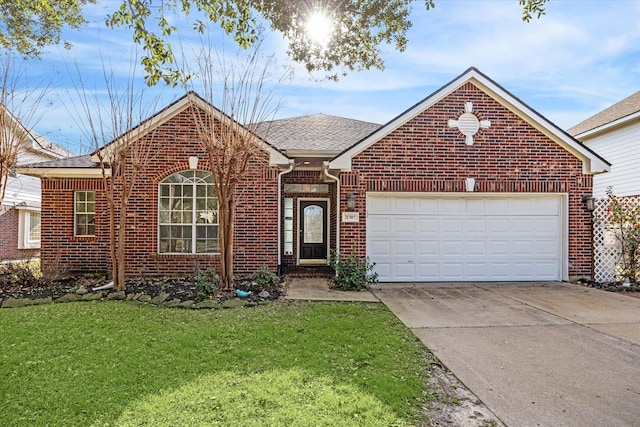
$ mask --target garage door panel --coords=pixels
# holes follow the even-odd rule
[[[473,256],[487,256],[487,242],[484,240],[476,240],[478,241],[466,240],[466,255]]]
[[[487,232],[493,234],[508,233],[510,227],[509,218],[493,217],[487,217],[486,220],[487,228]]]
[[[452,261],[448,262],[443,262],[441,268],[442,275],[444,280],[461,280],[464,278],[463,273],[464,267],[463,263],[458,261],[457,262]]]
[[[485,218],[479,218],[473,217],[475,218],[470,218],[465,221],[466,229],[465,231],[468,233],[479,233],[484,235],[487,231],[487,222]]]
[[[488,197],[475,196],[470,197],[408,197],[404,195],[378,194],[367,198],[367,253],[376,264],[375,268],[381,281],[429,281],[448,280],[452,281],[475,280],[483,281],[510,280],[561,280],[563,260],[562,247],[561,196],[551,195]]]
[[[408,233],[412,234],[416,232],[415,226],[415,222],[413,218],[408,218],[403,217],[399,218],[395,218],[392,225],[392,228],[395,233]]]
[[[440,221],[440,231],[447,233],[459,233],[464,231],[463,224],[463,218],[445,218]]]
[[[440,274],[440,267],[438,263],[421,263],[417,264],[418,268],[418,274],[419,280],[426,281],[439,280]]]
[[[370,231],[370,235],[379,234],[383,234],[381,233],[387,234],[392,231],[392,218],[388,217],[375,216],[371,216],[368,220],[368,227],[367,227]]]
[[[510,255],[511,245],[511,241],[505,240],[489,240],[487,243],[487,255],[494,257],[502,257]]]
[[[428,199],[422,198],[418,200],[417,207],[419,212],[426,214],[431,213],[439,213],[439,199]]]
[[[462,254],[464,248],[464,244],[462,240],[455,241],[449,240],[445,240],[440,243],[440,247],[441,249],[440,254],[444,256],[457,255]]]
[[[418,242],[418,250],[416,254],[418,258],[426,256],[433,256],[439,254],[439,242],[431,240],[422,240]]]
[[[416,252],[416,241],[411,241],[399,240],[394,242],[393,248],[397,256],[404,256],[409,258],[407,259],[413,258]]]
[[[368,245],[369,255],[378,258],[381,256],[390,257],[392,253],[391,246],[391,242],[388,240],[371,240]]]
[[[395,274],[398,279],[412,281],[416,277],[415,270],[415,265],[412,263],[403,262],[398,262],[394,264]]]
[[[533,246],[535,255],[536,254],[542,255],[547,254],[553,254],[556,249],[557,244],[555,240],[549,239],[551,240],[538,240],[534,242]]]
[[[417,227],[417,231],[421,233],[436,233],[439,229],[439,222],[437,218],[421,217],[416,219]]]

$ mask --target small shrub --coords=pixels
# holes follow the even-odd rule
[[[372,271],[375,265],[368,257],[361,257],[357,256],[353,253],[345,257],[341,256],[337,251],[333,251],[330,258],[330,266],[335,270],[335,274],[332,279],[333,287],[342,290],[360,290],[364,289],[371,284],[377,283],[378,279],[378,274]]]
[[[280,280],[278,276],[265,267],[260,267],[257,271],[253,276],[253,281],[263,290],[272,291],[277,289]]]
[[[623,198],[619,198],[614,195],[611,187],[607,188],[608,202],[608,221],[613,225],[612,230],[620,245],[621,255],[621,264],[619,270],[620,281],[628,278],[631,283],[637,283],[640,272],[640,206],[636,206]]]
[[[197,292],[197,297],[200,299],[205,299],[210,297],[216,294],[220,287],[220,278],[213,269],[208,269],[204,271],[199,271],[194,278],[196,283],[198,287]]]

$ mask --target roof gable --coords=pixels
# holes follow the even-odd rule
[[[337,170],[351,170],[351,159],[356,156],[383,138],[396,130],[455,91],[466,83],[470,83],[486,94],[582,161],[584,173],[598,173],[608,171],[610,164],[591,150],[569,135],[500,86],[478,70],[472,67],[450,82],[423,100],[408,109],[379,129],[344,151],[329,162],[329,168]]]
[[[640,118],[640,91],[637,92],[583,121],[567,130],[569,134],[580,138],[593,135],[621,125],[630,121]]]
[[[125,137],[130,140],[136,140],[158,128],[189,108],[193,106],[211,114],[214,118],[222,123],[227,123],[233,120],[233,119],[193,92],[188,93],[170,105],[108,144],[91,155],[92,162],[99,162],[101,158],[108,158],[109,150],[113,150]],[[270,155],[270,165],[286,165],[290,162],[287,156],[286,156],[258,135],[256,135],[261,144],[261,147]],[[246,132],[251,132],[240,124],[238,127]]]

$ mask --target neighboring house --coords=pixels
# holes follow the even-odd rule
[[[592,276],[590,216],[582,199],[592,193],[592,175],[607,171],[610,164],[544,118],[473,67],[384,126],[325,115],[311,115],[261,124],[263,155],[252,163],[250,176],[243,182],[237,207],[235,251],[237,273],[252,273],[260,266],[286,271],[297,266],[326,265],[330,250],[372,257],[382,282],[439,281],[565,280]],[[198,142],[189,108],[214,108],[194,94],[189,94],[149,119],[157,152],[138,182],[130,206],[126,256],[128,274],[189,274],[218,264],[216,217],[198,206],[215,205],[204,154]],[[87,156],[36,165],[23,171],[43,179],[42,262],[45,270],[51,266],[69,271],[105,271],[108,267],[106,206],[96,157]]]
[[[639,91],[571,128],[567,132],[596,152],[611,162],[611,172],[594,177],[593,196],[599,198],[605,198],[608,187],[612,187],[614,194],[618,196],[631,196],[640,195],[640,147],[640,91]]]
[[[24,260],[38,257],[40,252],[40,219],[41,202],[40,179],[30,176],[12,173],[8,178],[5,195],[0,208],[0,262],[18,260]],[[26,129],[16,121],[14,117],[10,115],[8,123],[16,124],[20,132],[24,132],[24,138],[19,148],[17,160],[18,166],[71,156],[73,154],[31,130]]]

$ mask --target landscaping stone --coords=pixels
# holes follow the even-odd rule
[[[2,303],[1,307],[4,308],[11,308],[22,307],[26,306],[31,305],[31,300],[30,300],[26,298],[9,298],[5,300]]]
[[[137,301],[141,297],[146,294],[142,293],[135,293],[130,295],[132,295],[131,301],[132,300]]]
[[[92,293],[88,293],[82,296],[82,300],[85,301],[93,301],[102,299],[103,295],[103,293],[99,291],[99,292]]]
[[[264,290],[257,295],[261,298],[269,298],[271,295],[268,291]]]
[[[191,308],[195,303],[195,301],[191,300],[187,300],[180,303],[179,306],[185,308]]]
[[[109,293],[106,298],[108,300],[124,300],[126,299],[126,295],[125,291],[114,291],[116,292]]]
[[[258,304],[258,302],[256,301],[247,301],[246,306],[247,307],[256,307]]]
[[[172,308],[177,307],[179,306],[181,302],[180,299],[174,298],[174,299],[167,301],[163,304],[165,307]]]
[[[239,299],[231,299],[225,300],[222,304],[222,308],[236,308],[243,307],[247,306],[247,301]]]
[[[220,303],[219,305],[218,301],[212,300],[206,300],[195,304],[190,308],[197,309],[216,309],[220,308]]]
[[[133,293],[129,293],[128,295],[127,293],[126,300],[128,300],[129,301],[135,299],[135,294]]]
[[[152,297],[148,295],[144,294],[137,298],[137,301],[144,303],[150,302],[152,299]]]
[[[56,300],[54,301],[57,303],[63,303],[80,301],[83,297],[74,293],[70,293],[65,295],[64,295]]]
[[[158,305],[163,303],[168,299],[170,295],[168,293],[164,292],[156,296],[152,298],[151,297],[150,303],[154,305]]]
[[[78,295],[84,295],[88,293],[89,291],[83,286],[81,286],[74,292]]]
[[[36,305],[49,304],[53,302],[52,297],[47,297],[43,298],[38,298],[31,300],[31,305]]]

